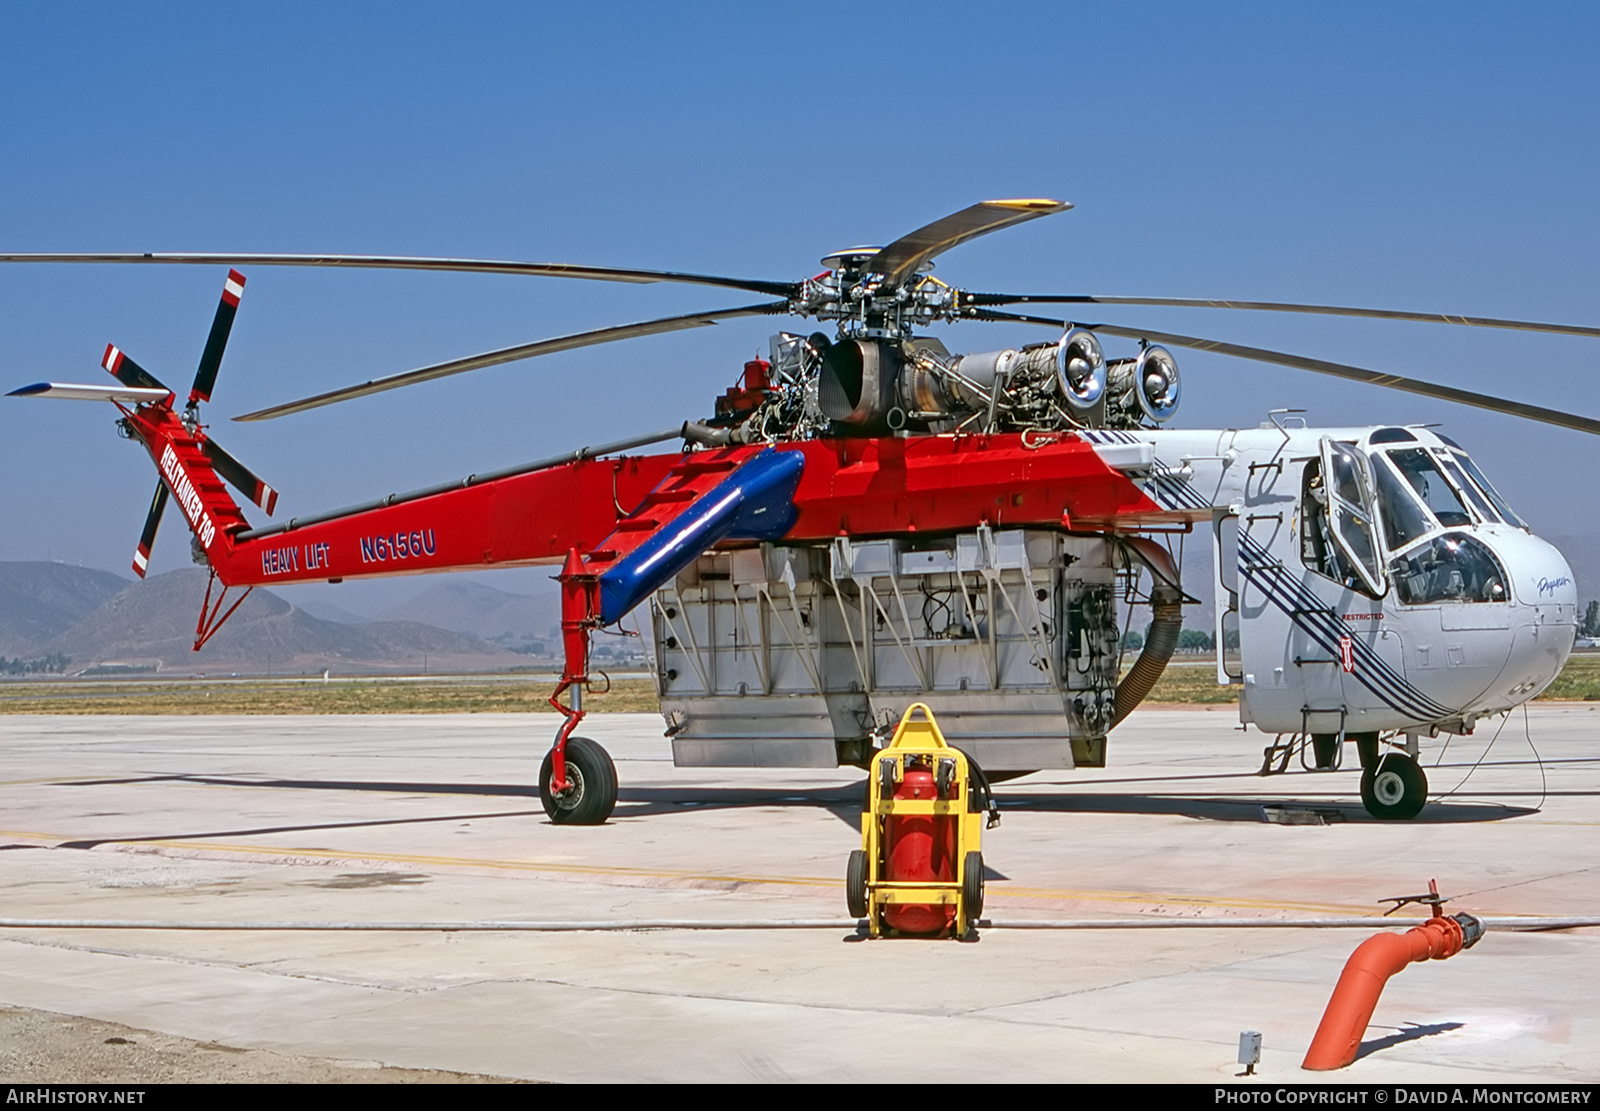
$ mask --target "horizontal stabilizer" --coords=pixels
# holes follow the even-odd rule
[[[44,382],[23,387],[10,392],[7,396],[30,397],[44,397],[79,400],[132,402],[136,403],[159,402],[170,396],[170,391],[160,388],[148,388],[128,386],[107,386]]]

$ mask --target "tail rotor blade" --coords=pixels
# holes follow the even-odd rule
[[[270,515],[274,514],[278,492],[222,448],[213,440],[207,439],[203,445],[203,449],[217,474],[247,496],[253,502]]]
[[[137,388],[171,390],[113,344],[108,344],[102,363],[103,367],[125,385]]]
[[[132,569],[141,579],[145,577],[153,545],[168,498],[168,488],[159,479],[132,564]]]
[[[199,363],[189,398],[191,407],[200,402],[209,402],[246,280],[238,271],[230,269],[204,350]]]

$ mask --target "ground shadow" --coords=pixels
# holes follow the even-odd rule
[[[1384,1037],[1362,1042],[1356,1056],[1357,1060],[1382,1050],[1404,1043],[1462,1028],[1465,1023],[1457,1022],[1444,1022],[1442,1023],[1422,1024],[1408,1023],[1405,1028]]]
[[[1035,812],[1129,814],[1176,816],[1219,821],[1263,822],[1262,808],[1337,812],[1345,822],[1375,821],[1360,803],[1318,799],[1300,799],[1266,796],[1181,796],[1134,793],[1076,793],[1070,794],[1017,791],[996,793],[1002,814],[1008,810]],[[1536,809],[1490,803],[1449,800],[1428,804],[1410,824],[1444,824],[1495,821],[1536,813]]]
[[[215,786],[396,793],[538,797],[537,784],[454,783],[389,781],[320,780],[188,775],[170,774],[93,780],[62,781],[58,786],[79,787],[130,785],[167,782],[188,783]]]
[[[135,837],[111,837],[67,841],[56,844],[56,848],[89,849],[108,844],[134,844],[150,842],[202,840],[287,833],[420,824],[470,821],[493,818],[544,816],[543,807],[539,809],[488,813],[462,813],[424,817],[306,824],[158,834]]]
[[[1376,822],[1359,802],[1274,796],[1267,793],[1217,796],[1093,791],[1028,790],[1025,784],[995,791],[1001,812],[1115,814],[1183,817],[1199,820],[1262,823],[1266,810],[1315,812],[1332,822]],[[858,782],[814,790],[741,786],[621,787],[616,818],[658,817],[694,811],[803,806],[823,808],[853,829],[859,827],[864,785]],[[533,783],[470,783],[266,778],[188,775],[151,776],[65,781],[59,785],[71,787],[173,783],[255,788],[535,799],[539,793]],[[61,847],[88,848],[105,843],[253,836],[278,833],[496,818],[542,816],[542,809],[223,830],[67,842]],[[1537,813],[1536,808],[1483,801],[1448,799],[1427,804],[1411,824],[1466,824],[1499,821]],[[1145,781],[1155,785],[1169,781]]]

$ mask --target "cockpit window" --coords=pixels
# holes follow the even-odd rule
[[[1353,444],[1324,439],[1320,458],[1307,463],[1302,496],[1301,527],[1302,561],[1309,568],[1349,588],[1376,598],[1387,592],[1372,522],[1371,498],[1365,458],[1357,453]]]
[[[1470,526],[1472,518],[1456,493],[1427,451],[1421,448],[1391,450],[1388,454],[1390,459],[1432,514],[1446,527]]]
[[[1377,430],[1369,437],[1369,443],[1374,444],[1405,442],[1417,442],[1417,437],[1407,430],[1400,428],[1386,428]]]
[[[1492,553],[1484,544],[1463,533],[1446,533],[1393,560],[1390,565],[1390,573],[1400,601],[1405,604],[1503,602],[1507,600],[1505,573]]]
[[[1363,504],[1364,498],[1360,481],[1361,477],[1355,457],[1346,444],[1335,444],[1330,456],[1333,475],[1332,490],[1344,501],[1356,506]]]
[[[1471,477],[1481,491],[1492,503],[1506,522],[1518,528],[1527,529],[1527,525],[1509,506],[1467,454],[1456,450],[1455,457]]]
[[[1393,469],[1382,461],[1380,453],[1373,453],[1372,466],[1384,538],[1387,547],[1391,552],[1400,550],[1436,527],[1410,492],[1410,487],[1399,478]]]

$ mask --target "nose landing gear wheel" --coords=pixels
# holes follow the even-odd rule
[[[1363,803],[1370,814],[1382,820],[1401,820],[1413,818],[1426,802],[1427,784],[1425,773],[1414,759],[1405,754],[1389,752],[1363,771],[1361,781],[1361,795]]]
[[[567,773],[572,788],[557,795],[551,789],[554,755],[547,753],[541,766],[539,783],[541,802],[546,813],[555,824],[593,825],[605,822],[612,812],[617,800],[618,789],[616,773],[612,760],[602,747],[588,738],[574,736],[568,739],[565,750]]]

